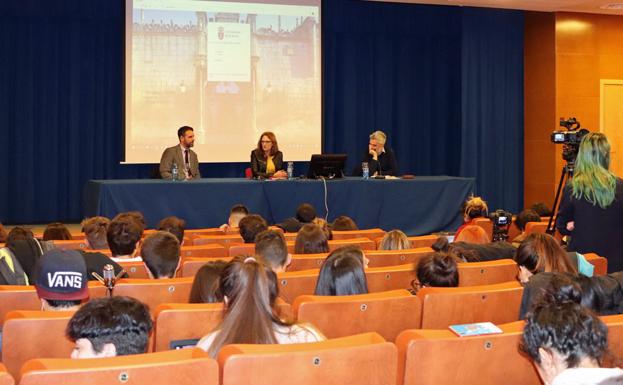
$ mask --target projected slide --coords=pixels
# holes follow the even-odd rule
[[[200,162],[248,162],[251,149],[256,147],[260,134],[265,131],[274,131],[286,161],[309,160],[311,153],[321,153],[321,71],[320,0],[262,0],[241,2],[197,0],[126,0],[125,163],[158,163],[164,149],[178,143],[175,133],[180,126],[189,125],[195,129],[195,146]]]

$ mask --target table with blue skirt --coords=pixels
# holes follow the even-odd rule
[[[153,228],[163,217],[176,216],[185,220],[188,228],[202,228],[217,227],[227,222],[230,209],[234,204],[244,204],[250,211],[261,215],[272,225],[294,216],[298,205],[308,203],[314,205],[320,218],[328,214],[329,222],[342,214],[351,217],[361,229],[380,227],[385,230],[400,229],[412,236],[442,231],[454,231],[462,222],[460,208],[463,201],[474,192],[475,179],[443,176],[426,176],[413,179],[375,179],[349,178],[322,181],[305,179],[283,180],[255,180],[230,178],[183,181],[151,180],[90,180],[84,188],[83,207],[85,216],[89,217],[99,215],[111,218],[120,212],[138,210],[144,214],[148,227]]]

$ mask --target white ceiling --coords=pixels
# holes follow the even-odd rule
[[[623,0],[375,0],[379,1],[405,3],[432,4],[440,5],[463,6],[515,9],[550,12],[573,12],[596,13],[618,15],[623,15]],[[621,9],[603,9],[602,7],[610,4],[619,4]]]

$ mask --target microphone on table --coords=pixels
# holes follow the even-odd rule
[[[114,267],[110,264],[106,264],[103,268],[102,274],[101,276],[95,272],[92,272],[92,275],[107,288],[108,296],[112,296],[113,290],[116,283],[121,276],[126,273],[123,268],[115,277]]]

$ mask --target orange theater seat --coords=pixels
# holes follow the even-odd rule
[[[547,221],[545,222],[527,222],[525,227],[525,231],[527,234],[536,233],[545,233],[546,231],[548,222]]]
[[[493,222],[488,218],[476,218],[473,220],[473,224],[482,228],[490,239],[492,239],[493,235]]]
[[[408,238],[411,243],[411,248],[415,248],[428,247],[432,246],[439,237],[438,235],[423,235],[425,236],[420,236],[408,237]],[[380,244],[380,239],[379,242]]]
[[[385,292],[344,296],[316,296],[308,295],[300,296],[294,301],[293,308],[299,322],[307,322],[315,326],[328,338],[335,338],[368,332],[377,332],[387,340],[391,341],[395,340],[399,333],[405,329],[420,328],[422,303],[419,298],[410,294],[408,290],[395,290]]]
[[[255,255],[255,244],[246,244],[243,243],[239,244],[231,244],[229,248],[229,257],[233,258],[234,257],[241,255]]]
[[[594,253],[588,253],[583,255],[589,263],[593,264],[594,268],[594,275],[606,275],[608,267],[608,260],[605,258],[598,255]]]
[[[411,287],[411,282],[415,277],[413,266],[411,263],[402,265],[379,267],[365,269],[366,277],[369,292],[380,292],[401,289],[407,289]]]
[[[385,235],[385,231],[379,228],[374,228],[370,229],[359,230],[341,231],[332,231],[333,240],[340,240],[356,238],[367,238],[371,240],[375,240],[381,238]]]
[[[364,250],[375,250],[376,246],[375,242],[369,239],[364,237],[355,238],[336,240],[336,239],[328,241],[329,249],[331,252],[339,248],[347,246],[357,246]]]
[[[193,279],[191,276],[187,278],[159,279],[120,279],[116,285],[113,292],[115,296],[127,296],[135,298],[149,306],[150,311],[153,315],[159,304],[166,303],[187,303]]]
[[[86,249],[86,243],[84,239],[79,239],[77,240],[56,240],[52,241],[53,245],[57,248],[62,249],[72,249],[77,250]]]
[[[182,277],[194,277],[200,268],[207,263],[211,262],[222,261],[227,262],[232,259],[228,257],[223,258],[186,258],[182,260],[182,264],[181,268],[177,273]]]
[[[143,262],[120,262],[119,264],[127,273],[130,278],[150,278],[148,273],[147,268]]]
[[[382,267],[416,263],[421,258],[433,252],[433,250],[429,247],[419,247],[421,248],[398,250],[375,250],[365,251],[365,255],[369,260],[369,267]]]
[[[279,288],[279,297],[288,303],[293,303],[296,298],[301,295],[312,295],[314,292],[319,271],[317,268],[312,270],[297,271],[280,273],[277,276]]]
[[[357,335],[314,343],[283,345],[244,345],[240,344],[223,346],[218,356],[218,360],[222,375],[222,385],[288,385],[294,383],[298,385],[337,384],[376,385],[396,383],[397,352],[395,345],[386,341],[375,332]]]
[[[172,384],[189,385],[219,385],[219,371],[218,364],[203,351],[199,349],[182,349],[172,351],[94,359],[38,359],[27,362],[22,369],[21,385],[105,385],[116,384],[139,385],[147,384],[152,385],[168,385]]]
[[[217,244],[223,246],[227,248],[232,244],[236,244],[243,243],[243,240],[240,234],[230,234],[226,235],[206,236],[199,236],[193,239],[193,246],[201,245],[212,244]]]
[[[512,260],[506,259],[492,261],[461,263],[458,264],[459,279],[459,286],[463,287],[468,286],[487,285],[507,282],[515,280],[518,272],[518,265]]]
[[[227,250],[224,246],[217,244],[207,244],[203,245],[182,246],[180,252],[181,250],[181,258],[225,258],[228,254]]]
[[[319,253],[317,254],[293,254],[290,265],[289,264],[286,271],[298,271],[312,269],[319,269],[324,261],[327,257],[329,253]]]
[[[154,351],[163,351],[171,349],[170,345],[172,341],[199,339],[217,328],[222,319],[223,313],[223,303],[217,303],[210,304],[204,303],[198,304],[178,303],[168,303],[159,305],[155,310],[154,315],[155,322],[154,333]]]
[[[14,385],[14,380],[12,376],[6,371],[6,367],[1,363],[0,364],[0,385]]]

